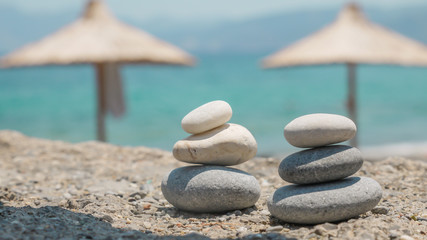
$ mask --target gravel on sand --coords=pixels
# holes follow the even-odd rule
[[[0,131],[0,239],[194,239],[228,238],[237,239],[427,239],[427,162],[422,160],[393,157],[373,162],[365,161],[363,167],[354,175],[370,177],[378,181],[383,189],[383,198],[373,210],[352,219],[346,221],[313,225],[297,225],[283,222],[271,216],[267,209],[266,200],[276,189],[288,184],[279,177],[277,170],[281,159],[269,158],[255,158],[236,167],[254,175],[261,185],[261,198],[254,207],[217,214],[189,213],[176,209],[165,200],[160,189],[161,180],[170,170],[188,165],[175,160],[170,152],[142,147],[122,147],[98,142],[70,143],[31,138],[14,131]]]

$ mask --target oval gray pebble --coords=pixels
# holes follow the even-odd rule
[[[233,168],[218,166],[187,166],[173,170],[167,175],[164,178],[161,185],[161,189],[165,198],[174,206],[185,211],[196,212],[204,212],[208,213],[219,212],[241,209],[253,206],[259,198],[261,190],[258,182],[255,177],[243,171]]]
[[[361,152],[356,148],[343,145],[334,145],[330,146],[315,148],[302,151],[290,155],[283,160],[279,166],[278,171],[281,178],[288,182],[299,184],[307,184],[324,182],[341,179],[350,176],[359,170],[363,164],[363,158]]]
[[[274,216],[286,222],[302,224],[315,224],[345,220],[357,216],[374,208],[378,203],[382,196],[382,191],[381,187],[375,180],[365,177],[351,177],[336,181],[321,184],[305,185],[289,185],[278,189],[269,199],[267,203],[270,213]]]

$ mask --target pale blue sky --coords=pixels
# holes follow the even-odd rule
[[[200,0],[121,0],[107,0],[109,7],[116,15],[125,16],[140,21],[166,17],[183,21],[192,20],[204,21],[217,20],[241,20],[271,13],[298,10],[303,9],[338,8],[345,4],[348,0],[288,0],[270,0],[266,1],[254,0],[218,0],[212,1]],[[87,0],[0,0],[0,7],[13,7],[19,10],[30,13],[41,14],[53,12],[80,12]],[[357,1],[364,7],[393,8],[399,8],[405,6],[423,5],[427,4],[426,0],[361,0]]]

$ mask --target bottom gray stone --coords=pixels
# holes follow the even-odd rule
[[[382,191],[381,187],[375,180],[365,177],[350,177],[341,180],[319,184],[303,185],[288,185],[277,189],[267,203],[270,213],[274,216],[286,222],[302,224],[315,224],[327,222],[332,222],[344,220],[357,216],[374,208],[378,203],[382,196]]]
[[[233,210],[241,209],[253,206],[259,198],[261,190],[258,182],[255,177],[243,171],[229,167],[215,166],[207,166],[199,165],[197,166],[188,166],[175,169],[165,176],[161,185],[161,189],[166,200],[174,206],[185,211],[210,213],[217,212],[223,212]]]

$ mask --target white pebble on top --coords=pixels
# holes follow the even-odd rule
[[[285,126],[284,131],[284,135],[287,141],[293,146],[303,148],[310,148],[343,142],[349,140],[355,136],[357,129],[355,123],[348,118],[340,115],[332,114],[316,113],[318,114],[311,114],[302,116],[295,119]]]
[[[232,110],[229,104],[225,101],[217,100],[205,104],[195,109],[186,115],[182,120],[181,125],[183,130],[191,134],[196,134],[204,132],[220,126],[224,124],[230,120],[232,115]]]

